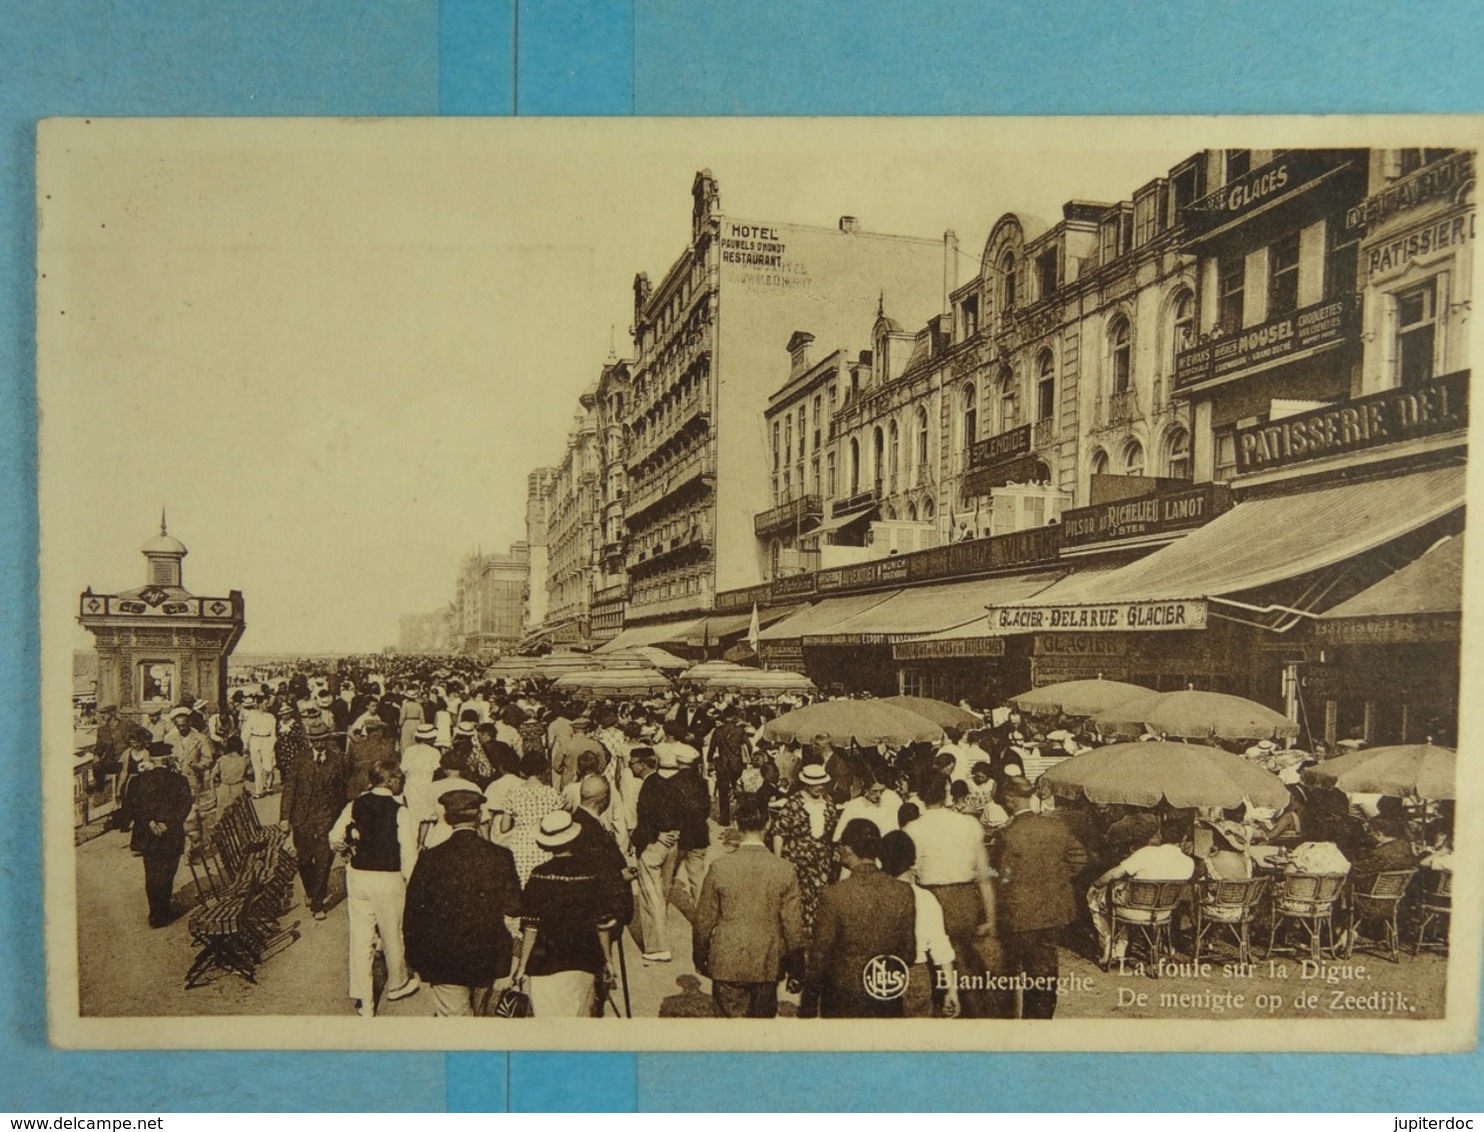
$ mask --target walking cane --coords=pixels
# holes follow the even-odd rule
[[[619,960],[619,966],[624,1005],[624,1015],[627,1019],[632,1017],[629,985],[627,973],[626,956],[624,941],[624,927],[620,924],[617,936],[617,944]]]

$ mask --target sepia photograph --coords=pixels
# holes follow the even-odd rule
[[[1458,751],[1480,741],[1479,688],[1462,650],[1480,637],[1465,545],[1478,119],[51,119],[38,126],[36,210],[47,970],[52,1041],[90,1048],[1462,1050],[1476,1040],[1480,962],[1479,773]]]

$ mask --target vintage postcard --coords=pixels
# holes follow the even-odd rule
[[[1480,716],[1478,579],[1465,552],[1474,291],[1479,120],[1467,118],[985,120],[48,120],[38,128],[38,295],[47,972],[54,1042],[97,1048],[1464,1050],[1476,1042],[1480,955]]]

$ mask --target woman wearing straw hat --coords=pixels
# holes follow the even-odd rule
[[[799,878],[805,931],[812,931],[820,894],[832,877],[834,858],[832,835],[839,822],[839,808],[827,793],[832,779],[821,765],[812,764],[802,768],[798,776],[799,792],[790,796],[774,822],[773,835],[778,843],[775,847],[780,856],[794,864]]]
[[[534,1017],[593,1017],[599,1002],[599,978],[608,976],[607,944],[599,926],[612,920],[616,913],[610,887],[593,867],[592,855],[575,853],[582,829],[567,811],[555,810],[541,820],[535,842],[552,857],[533,870],[522,895],[522,948],[515,972],[516,982],[525,979]]]

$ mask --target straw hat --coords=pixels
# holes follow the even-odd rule
[[[537,845],[549,851],[553,851],[569,845],[579,837],[581,831],[572,818],[571,814],[564,810],[556,810],[549,813],[541,820],[535,839]]]

